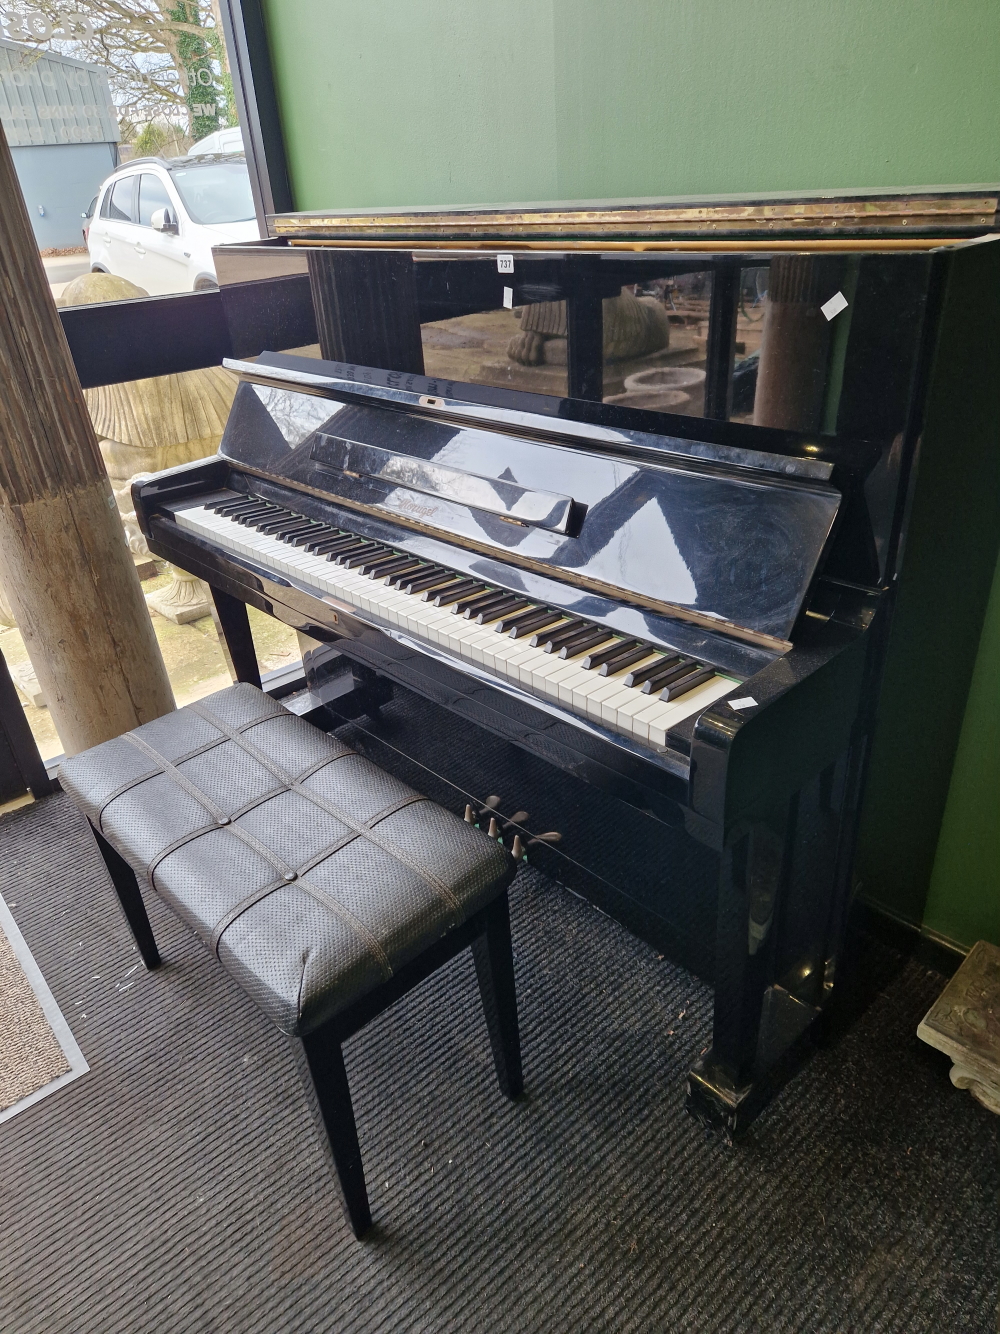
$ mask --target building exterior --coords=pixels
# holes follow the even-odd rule
[[[119,128],[107,77],[101,69],[57,54],[46,53],[6,40],[0,40],[0,115],[40,250],[82,245],[82,216],[103,180],[118,163]]]

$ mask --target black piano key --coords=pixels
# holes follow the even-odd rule
[[[420,581],[430,579],[436,579],[439,584],[447,577],[447,572],[425,561],[420,564],[413,570],[401,573],[397,576],[391,576],[386,580],[389,586],[408,593],[421,590],[414,587]]]
[[[639,646],[640,641],[625,638],[618,640],[603,647],[588,655],[581,666],[587,669],[596,669],[611,660],[623,655]]]
[[[698,669],[700,665],[695,659],[681,659],[676,665],[662,669],[646,680],[642,687],[642,692],[648,694],[655,693],[665,686],[693,671]]]
[[[350,536],[347,541],[340,541],[326,552],[329,560],[336,564],[341,564],[351,558],[370,554],[371,548],[375,545],[368,540]]]
[[[431,566],[420,572],[418,577],[412,578],[405,575],[399,586],[400,590],[409,595],[422,596],[423,600],[433,601],[435,595],[435,590],[440,589],[442,585],[451,586],[451,582],[455,577],[452,572],[440,567]]]
[[[454,589],[447,595],[435,600],[435,605],[443,606],[452,605],[452,611],[457,614],[464,612],[465,607],[481,599],[491,598],[497,591],[493,589],[488,589],[486,585],[471,580],[471,586],[466,593],[459,593],[456,598]]]
[[[459,599],[452,608],[453,613],[473,619],[482,611],[488,610],[494,606],[507,601],[512,595],[503,590],[486,587],[483,592]]]
[[[346,569],[360,568],[367,563],[374,560],[377,556],[392,554],[378,544],[372,543],[368,548],[355,551],[345,551],[337,555],[334,559],[334,563],[339,565]]]
[[[378,575],[378,571],[389,564],[394,565],[398,557],[398,552],[388,550],[377,554],[369,558],[363,558],[356,567],[359,573],[375,579]]]
[[[489,589],[476,598],[474,603],[464,607],[458,606],[454,610],[461,613],[468,619],[475,619],[480,613],[491,612],[496,606],[498,615],[507,608],[507,604],[519,600],[517,595],[501,589]]]
[[[290,542],[292,538],[312,531],[316,526],[313,520],[301,519],[296,522],[281,526],[280,530],[272,534],[283,542]]]
[[[343,550],[356,540],[336,532],[334,532],[327,536],[320,534],[314,535],[302,543],[303,549],[310,554],[325,556],[329,558]]]
[[[269,518],[263,523],[259,522],[253,526],[264,535],[276,535],[276,530],[296,525],[301,521],[301,517],[290,512]]]
[[[564,619],[564,614],[550,609],[542,609],[534,608],[506,618],[496,627],[499,632],[508,634],[513,638],[521,638],[547,626],[552,625]]]
[[[654,675],[660,674],[681,662],[680,655],[662,655],[656,661],[638,668],[629,674],[625,681],[626,686],[639,686]]]
[[[474,580],[464,579],[450,571],[443,571],[442,576],[434,586],[429,585],[425,579],[420,582],[428,589],[422,593],[422,599],[436,606],[448,606],[453,599],[476,590],[482,590],[485,586]]]
[[[673,683],[662,690],[660,697],[661,701],[669,701],[680,697],[701,684],[713,678],[716,674],[713,668],[704,668]]]
[[[276,511],[277,507],[269,504],[260,504],[250,509],[241,511],[237,514],[232,516],[233,521],[245,526],[254,522]]]
[[[207,506],[209,510],[223,516],[228,516],[233,513],[260,503],[256,497],[242,496],[237,498],[233,498]]]
[[[336,540],[343,535],[328,525],[317,523],[312,530],[304,533],[292,540],[291,545],[305,547],[308,551],[310,542]]]
[[[385,563],[375,571],[373,571],[371,577],[378,579],[384,579],[407,570],[412,570],[415,566],[419,566],[421,562],[415,558],[406,556],[397,556],[394,560]]]
[[[473,618],[480,610],[484,610],[495,604],[504,601],[513,596],[504,590],[484,586],[483,591],[475,594],[470,594],[458,600],[452,608],[453,613],[464,616],[471,609]]]
[[[563,658],[570,658],[605,643],[614,637],[611,632],[594,627],[582,632],[578,635],[566,641],[558,651],[558,657]]]
[[[639,645],[604,662],[599,669],[599,675],[604,676],[614,675],[639,662],[643,661],[650,656],[652,649],[648,644],[640,643]]]
[[[484,607],[480,607],[478,612],[466,613],[466,618],[474,620],[479,624],[485,624],[493,622],[499,618],[533,606],[527,599],[516,597],[509,597],[498,603],[492,603]]]
[[[545,652],[555,651],[564,642],[588,627],[588,623],[582,620],[571,618],[563,625],[554,630],[540,633],[532,637],[529,641],[529,645],[533,647],[542,647]]]

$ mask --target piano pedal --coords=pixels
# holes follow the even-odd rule
[[[528,849],[537,844],[553,844],[561,842],[562,836],[560,832],[556,831],[549,831],[533,837],[526,844]]]

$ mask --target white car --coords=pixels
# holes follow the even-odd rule
[[[214,245],[259,239],[259,234],[245,159],[242,155],[217,155],[211,157],[171,159],[149,158],[127,162],[103,183],[86,233],[91,269],[124,277],[153,295],[208,289],[218,286],[211,249]]]
[[[229,153],[234,152],[241,153],[245,151],[241,126],[222,128],[213,132],[193,145],[188,151],[188,156],[192,157],[212,153]]]

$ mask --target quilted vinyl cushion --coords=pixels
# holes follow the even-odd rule
[[[373,988],[500,893],[513,877],[514,865],[503,847],[303,720],[249,684],[240,683],[64,761],[59,774],[61,785],[120,854],[217,953],[224,966],[284,1032],[305,1034]]]

